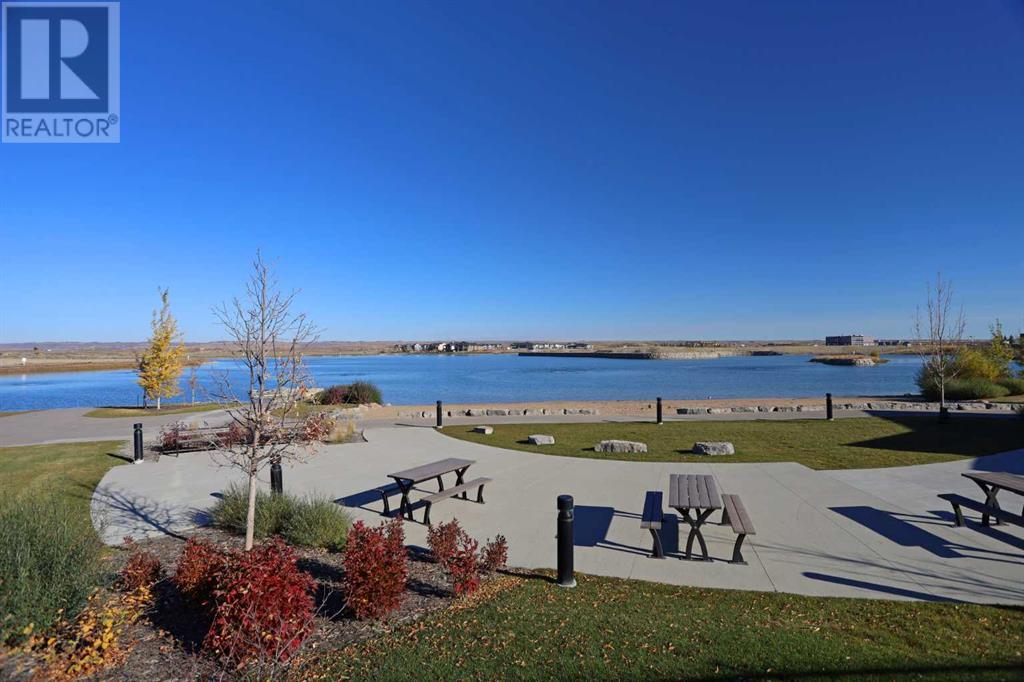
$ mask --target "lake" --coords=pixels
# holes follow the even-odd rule
[[[622,360],[589,358],[521,357],[514,355],[384,355],[313,357],[306,361],[318,387],[364,379],[380,386],[385,401],[394,404],[427,404],[439,399],[449,402],[511,402],[557,400],[649,399],[659,396],[669,399],[784,397],[820,396],[827,392],[837,395],[899,395],[916,392],[914,379],[922,361],[917,356],[890,356],[888,364],[872,367],[832,366],[809,362],[810,356],[744,356],[696,360]],[[0,411],[69,407],[140,404],[141,393],[132,370],[31,374],[0,377]],[[209,362],[198,370],[200,382],[209,385],[212,372],[227,371],[240,389],[243,377],[232,360]],[[182,382],[182,395],[174,400],[188,400],[187,371]]]

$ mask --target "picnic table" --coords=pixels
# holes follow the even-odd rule
[[[671,474],[669,485],[669,506],[678,511],[684,520],[690,527],[686,545],[686,559],[692,559],[692,546],[695,538],[700,545],[704,561],[710,561],[707,546],[700,529],[714,511],[722,509],[723,503],[713,476],[694,474]]]
[[[439,492],[445,490],[442,476],[452,472],[456,473],[456,487],[463,485],[465,472],[476,461],[467,459],[453,458],[448,458],[441,460],[393,473],[387,475],[394,479],[401,492],[400,513],[409,519],[413,520],[412,507],[409,497],[409,493],[416,484],[432,479],[436,479],[439,487]]]
[[[979,486],[986,496],[985,504],[986,508],[998,511],[1000,507],[997,497],[998,493],[1003,489],[1024,497],[1024,476],[998,472],[987,472],[969,471],[961,475],[971,480]],[[989,525],[989,514],[983,514],[982,521],[985,526]],[[995,523],[999,525],[1000,521],[997,516]]]

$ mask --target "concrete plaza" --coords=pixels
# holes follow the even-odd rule
[[[502,449],[453,439],[424,426],[379,425],[365,429],[366,443],[324,446],[311,460],[285,469],[285,486],[291,493],[320,492],[348,508],[354,517],[374,524],[383,520],[381,499],[375,488],[391,483],[386,474],[449,456],[476,460],[466,475],[494,478],[485,491],[486,505],[453,498],[437,504],[431,514],[435,523],[456,517],[480,541],[500,533],[509,539],[511,565],[529,568],[555,567],[555,501],[558,494],[572,494],[576,505],[576,569],[581,572],[696,586],[775,591],[814,595],[1024,604],[1024,531],[1008,525],[982,529],[976,521],[963,528],[951,527],[952,511],[935,494],[954,491],[980,499],[976,486],[958,474],[971,469],[1024,473],[1024,450],[974,459],[911,467],[869,470],[815,471],[798,464],[652,463],[557,457]],[[94,522],[107,542],[162,533],[184,533],[204,520],[219,491],[241,475],[218,464],[210,453],[190,453],[110,470],[97,488],[92,504]],[[666,490],[670,473],[706,473],[714,475],[721,491],[741,495],[758,531],[743,546],[748,565],[729,565],[734,536],[728,526],[704,525],[713,562],[649,558],[650,534],[640,528],[639,516],[646,490]],[[687,526],[670,511],[666,519],[666,551],[678,553],[677,527],[685,544]],[[416,523],[406,522],[407,544],[425,546],[427,533],[417,509]],[[1022,500],[1004,492],[1003,505],[1015,508]],[[413,498],[436,491],[431,480]]]

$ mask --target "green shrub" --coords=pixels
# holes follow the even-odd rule
[[[334,551],[344,548],[351,522],[349,515],[337,504],[325,497],[311,496],[297,501],[288,517],[284,521],[281,534],[287,542],[295,546],[323,548]]]
[[[990,380],[971,378],[956,378],[946,381],[945,397],[947,401],[972,400],[1002,397],[1010,394],[1010,390]],[[940,396],[938,386],[930,386],[923,391],[925,397],[929,400],[937,401]]]
[[[226,489],[211,511],[213,525],[224,530],[241,535],[245,535],[248,504],[248,488],[242,484],[232,484]],[[297,500],[291,495],[273,495],[260,489],[257,493],[254,535],[258,539],[280,534],[285,521]]]
[[[1024,395],[1024,378],[1005,378],[999,380],[997,383],[1008,390],[1010,395]]]
[[[319,547],[334,550],[343,548],[351,521],[345,511],[328,499],[316,496],[300,497],[289,494],[274,495],[264,491],[258,491],[257,496],[254,534],[257,540],[280,534],[292,545],[308,547]],[[248,493],[244,485],[232,484],[223,493],[211,512],[214,526],[235,534],[245,535]]]
[[[16,500],[6,499],[0,506],[0,616],[0,642],[14,644],[24,639],[28,626],[35,633],[47,631],[59,618],[71,619],[78,614],[90,594],[99,584],[103,575],[101,563],[102,544],[95,534],[88,516],[64,502],[55,499],[24,496]]]
[[[380,389],[373,383],[361,381],[357,381],[350,385],[349,390],[349,402],[361,404],[375,403],[382,404],[382,395]]]

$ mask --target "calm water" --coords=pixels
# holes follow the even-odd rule
[[[838,395],[886,395],[916,392],[914,378],[921,362],[915,356],[891,356],[889,364],[864,368],[831,366],[808,362],[810,356],[731,357],[713,360],[621,360],[578,358],[524,358],[513,355],[434,356],[390,355],[382,356],[345,356],[312,358],[307,362],[318,386],[368,379],[381,387],[385,401],[395,404],[427,404],[439,399],[449,402],[499,402],[557,400],[645,399],[661,396],[667,399],[818,396],[828,392]],[[0,376],[0,411],[80,406],[137,405],[141,394],[131,369],[110,371]],[[242,383],[233,361],[207,363],[199,370],[200,382],[208,383],[212,373],[227,370]],[[181,400],[188,400],[188,387],[183,379]]]

